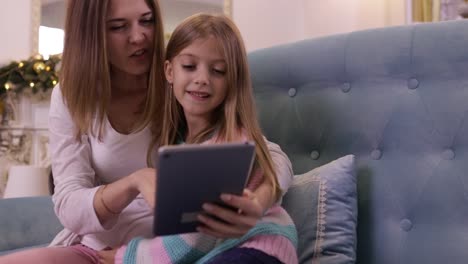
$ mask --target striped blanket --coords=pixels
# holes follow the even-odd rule
[[[286,237],[296,249],[298,242],[296,229],[291,219],[284,209],[277,204],[267,211],[264,217],[259,221],[255,227],[242,237],[235,239],[228,239],[222,240],[199,233],[193,233],[160,237],[156,237],[152,239],[144,239],[138,238],[134,239],[126,246],[123,258],[123,263],[128,264],[133,264],[160,263],[164,264],[175,263],[179,264],[190,263],[206,263],[217,255],[232,248],[240,246],[252,238],[259,235],[272,235]]]

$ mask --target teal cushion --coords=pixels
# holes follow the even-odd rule
[[[300,263],[318,262],[324,264],[354,263],[356,259],[357,191],[354,155],[348,155],[295,177],[292,184],[284,198],[283,205],[293,219],[298,231],[299,239],[298,255]]]

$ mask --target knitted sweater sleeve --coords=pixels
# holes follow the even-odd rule
[[[269,141],[265,138],[266,143],[274,164],[279,184],[283,195],[286,193],[292,182],[294,174],[293,175],[292,165],[288,157],[282,150],[278,144]]]

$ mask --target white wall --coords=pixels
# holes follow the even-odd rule
[[[0,65],[6,64],[13,60],[26,59],[32,54],[34,37],[32,34],[32,13],[33,7],[32,2],[35,0],[1,0],[0,17],[0,34],[2,41],[0,45]]]
[[[232,0],[232,15],[233,19],[239,28],[242,34],[248,50],[253,50],[270,46],[276,44],[280,44],[299,40],[304,38],[304,29],[305,23],[303,5],[305,0],[247,0]]]
[[[312,0],[248,0],[233,0],[233,18],[240,29],[249,51],[308,38],[348,32],[365,29],[405,24],[406,8],[405,0],[324,0],[320,1]]]
[[[306,37],[317,37],[331,34],[344,33],[359,30],[405,24],[405,0],[329,0],[325,1],[305,1],[305,9],[308,13],[306,16]]]

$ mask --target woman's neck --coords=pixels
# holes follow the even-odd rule
[[[142,107],[147,95],[147,75],[139,75],[141,76],[127,74],[122,72],[117,72],[113,71],[111,77],[111,101],[108,109],[107,110],[107,116],[110,123],[115,130],[123,134],[129,134],[135,127],[136,121],[140,118],[143,113],[143,109]]]
[[[133,75],[120,71],[112,70],[111,77],[111,85],[113,94],[116,95],[122,94],[124,95],[128,94],[141,92],[147,89],[148,83],[148,74],[138,75]]]

